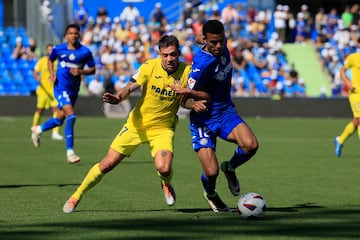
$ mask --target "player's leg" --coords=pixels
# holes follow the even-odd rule
[[[165,202],[170,206],[174,205],[176,201],[176,196],[175,191],[171,183],[172,178],[173,174],[172,164],[173,156],[173,151],[174,129],[163,129],[160,131],[148,131],[147,134],[152,157],[154,158],[154,164],[157,171],[158,177],[159,175],[162,190],[163,190]]]
[[[190,123],[190,128],[192,136],[192,143],[194,151],[197,152],[198,157],[201,163],[203,170],[201,176],[201,180],[204,190],[204,196],[210,206],[214,212],[225,212],[230,211],[228,207],[221,199],[216,191],[216,182],[219,171],[218,161],[215,154],[216,144],[216,134],[212,132],[206,127],[198,126]]]
[[[43,114],[44,109],[40,108],[37,108],[35,112],[34,113],[32,124],[33,128],[34,126],[38,126],[40,122],[41,117]]]
[[[106,156],[98,163],[93,166],[89,171],[78,188],[77,189],[66,202],[63,208],[63,212],[68,213],[73,212],[79,203],[85,192],[86,192],[92,188],[97,184],[98,184],[104,175],[118,165],[125,156],[110,148]]]
[[[54,127],[61,126],[63,123],[65,116],[63,112],[59,110],[58,110],[56,119],[55,117],[54,119],[53,117],[49,119],[41,125],[37,126],[31,128],[32,132],[32,139],[35,147],[39,147],[40,145],[40,136],[42,132],[47,131],[54,128]]]
[[[133,153],[138,146],[142,143],[142,139],[137,132],[133,131],[126,126],[123,127],[116,136],[111,145],[106,156],[102,160],[100,163],[94,165],[90,170],[76,191],[69,199],[65,204],[62,210],[67,213],[73,212],[85,192],[90,189],[98,183],[104,175],[110,171],[119,164],[124,157],[129,156]]]
[[[60,135],[59,131],[60,127],[58,126],[56,127],[54,127],[52,131],[52,137],[50,137],[54,140],[63,140],[63,136]],[[53,118],[56,118],[57,116],[57,109],[56,105],[54,106],[52,106]]]
[[[353,113],[353,120],[346,125],[341,134],[334,139],[335,148],[335,152],[336,156],[340,157],[342,152],[342,148],[344,143],[358,128],[359,123],[360,119],[360,94],[350,93],[349,98],[350,105]],[[359,138],[360,136],[360,131],[359,133]]]
[[[66,116],[65,121],[65,128],[64,133],[65,131],[65,136],[67,160],[70,163],[78,163],[80,160],[80,156],[76,155],[73,149],[74,143],[74,126],[76,121],[76,117],[77,117],[74,111],[73,106],[72,104],[65,104],[67,105],[63,105],[62,109],[64,112]]]
[[[222,123],[221,137],[226,140],[237,144],[236,148],[233,155],[229,161],[226,161],[221,164],[221,170],[223,171],[228,182],[229,189],[234,196],[238,196],[240,193],[240,184],[238,179],[236,176],[235,169],[249,160],[256,152],[258,148],[258,143],[257,139],[250,128],[241,117],[234,113],[229,115],[228,120]]]
[[[33,118],[31,130],[31,135],[32,141],[35,147],[39,147],[40,145],[40,135],[36,133],[36,129],[37,129],[40,123],[41,116],[43,115],[43,112],[46,107],[46,98],[42,95],[37,95],[36,111],[35,112]]]
[[[206,147],[208,148],[200,148],[197,153],[203,168],[203,172],[201,176],[201,180],[204,190],[204,196],[210,206],[214,212],[227,212],[231,210],[228,207],[221,199],[216,190],[216,182],[219,171],[218,162],[215,155],[215,150],[212,148]]]

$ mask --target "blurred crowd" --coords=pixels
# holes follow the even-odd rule
[[[82,42],[92,50],[98,65],[98,74],[86,78],[85,84],[90,94],[100,95],[107,89],[115,89],[125,84],[137,68],[147,59],[157,56],[157,42],[162,34],[172,34],[178,37],[181,45],[181,59],[191,65],[193,55],[201,45],[198,40],[201,36],[202,24],[209,19],[219,19],[225,24],[227,41],[234,67],[232,94],[236,96],[286,96],[290,97],[299,96],[305,96],[305,87],[304,82],[300,77],[293,64],[289,64],[282,50],[282,46],[285,41],[281,32],[275,31],[272,25],[272,10],[258,10],[250,6],[245,7],[241,4],[228,3],[224,8],[220,9],[216,1],[210,1],[206,4],[195,4],[190,1],[186,2],[180,18],[174,22],[169,21],[164,13],[160,2],[156,3],[146,22],[147,16],[141,16],[139,11],[134,5],[130,4],[120,11],[118,16],[111,18],[104,6],[98,9],[96,16],[89,16],[83,1],[78,1],[79,8],[75,10],[74,21],[82,26],[83,31]]]
[[[112,18],[104,6],[99,7],[94,17],[90,15],[83,0],[77,0],[77,6],[74,10],[73,21],[81,26],[82,31],[81,42],[91,49],[97,64],[97,74],[93,76],[86,76],[83,82],[82,94],[100,95],[105,91],[114,91],[123,86],[129,81],[130,77],[145,60],[157,56],[157,43],[162,34],[173,34],[179,39],[181,47],[181,60],[191,64],[194,53],[201,47],[201,31],[203,23],[209,19],[219,19],[224,23],[226,31],[227,41],[234,69],[232,92],[233,96],[278,97],[301,97],[306,96],[306,87],[294,64],[288,62],[283,50],[283,44],[287,42],[301,44],[306,42],[314,43],[323,64],[323,69],[330,77],[332,84],[332,96],[338,96],[346,95],[339,78],[338,70],[343,64],[344,58],[350,53],[358,50],[358,44],[360,24],[359,17],[359,4],[348,5],[342,13],[334,8],[328,13],[322,8],[314,16],[310,12],[307,5],[302,5],[300,9],[291,9],[286,5],[277,5],[274,10],[269,9],[263,10],[239,3],[229,3],[221,9],[216,1],[207,1],[206,5],[198,1],[190,1],[186,2],[180,18],[175,21],[168,20],[160,2],[156,3],[147,16],[142,16],[137,8],[130,3],[125,8],[120,10],[118,15]],[[16,58],[25,58],[21,51],[34,52],[30,47],[15,47],[12,55]],[[45,18],[51,19],[48,3],[45,3]],[[31,39],[33,45],[37,46],[35,39]]]

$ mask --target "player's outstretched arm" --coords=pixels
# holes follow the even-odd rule
[[[103,101],[112,104],[117,104],[121,102],[123,100],[128,98],[133,91],[134,91],[141,86],[135,82],[129,82],[125,87],[120,89],[117,94],[113,94],[106,92],[103,95]]]

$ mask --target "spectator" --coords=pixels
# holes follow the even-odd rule
[[[108,12],[107,10],[104,6],[100,6],[99,9],[98,9],[96,14],[97,20],[98,21],[102,24],[104,23],[106,18],[110,16],[108,16]]]
[[[162,4],[159,2],[158,1],[155,5],[155,7],[151,12],[150,17],[157,25],[161,26],[165,26],[167,24],[167,20],[165,15],[162,10]]]
[[[98,75],[94,75],[96,76],[89,82],[88,89],[89,93],[94,96],[102,96],[102,95],[104,92],[104,88],[103,84],[100,80]]]
[[[353,18],[354,18],[353,14],[351,13],[351,9],[349,5],[346,5],[345,8],[344,12],[341,15],[341,19],[343,23],[344,28],[349,28],[351,26]]]
[[[227,25],[238,23],[239,17],[237,10],[234,8],[232,3],[229,3],[222,9],[221,14],[221,18],[224,24]]]
[[[77,2],[78,6],[74,11],[74,22],[79,25],[83,33],[86,28],[86,27],[88,20],[88,11],[85,6],[84,1],[85,0],[78,0]]]
[[[327,14],[325,12],[324,8],[320,8],[318,12],[315,16],[315,29],[318,33],[322,32],[325,27],[326,27],[327,21]]]
[[[286,25],[287,15],[285,11],[284,12],[283,7],[282,5],[278,5],[276,6],[276,10],[274,13],[274,23],[275,31],[278,35],[280,39],[280,40],[284,42],[286,38]]]
[[[129,3],[128,6],[125,7],[120,14],[120,21],[124,21],[126,25],[127,24],[129,23],[133,24],[137,23],[137,19],[140,17],[140,13],[138,9],[131,3]]]

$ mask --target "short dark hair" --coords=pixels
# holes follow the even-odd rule
[[[80,33],[80,26],[77,24],[73,23],[68,25],[67,26],[65,31],[67,34],[68,29],[73,28],[77,29]]]
[[[158,45],[159,49],[164,48],[171,46],[175,46],[177,50],[178,48],[179,50],[179,42],[177,38],[175,36],[171,35],[163,35],[159,41]]]
[[[218,20],[212,19],[213,20],[209,20],[203,25],[202,32],[203,30],[203,34],[205,37],[207,33],[216,34],[220,34],[224,33],[224,27],[222,23]]]

